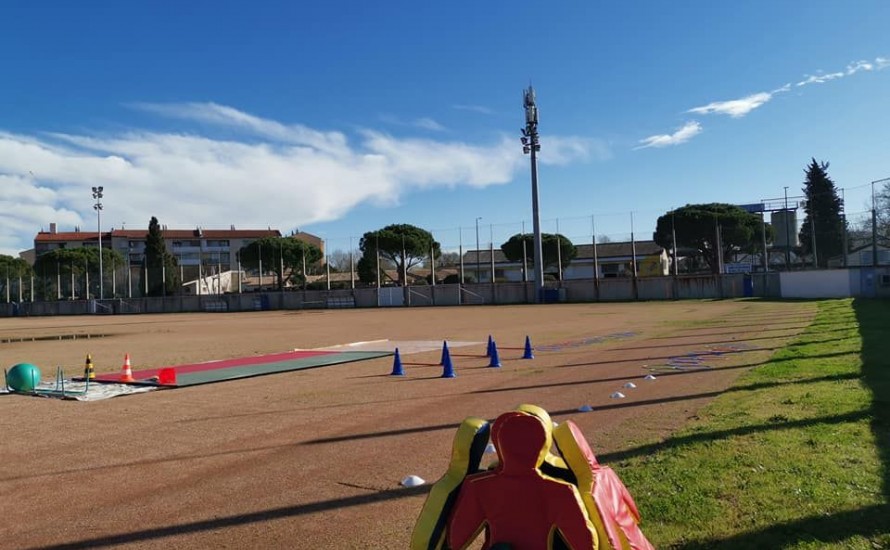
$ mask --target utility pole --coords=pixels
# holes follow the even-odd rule
[[[883,178],[885,179],[876,180],[871,182],[872,200],[872,256],[873,260],[872,265],[876,267],[878,263],[877,234],[877,212],[876,205],[875,184],[890,182],[890,178]]]

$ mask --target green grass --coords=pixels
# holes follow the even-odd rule
[[[699,413],[698,420],[664,442],[616,453],[611,462],[634,496],[643,517],[642,529],[657,548],[694,549],[717,548],[842,548],[863,549],[890,548],[890,306],[889,301],[835,300],[819,302],[817,317],[798,339],[740,379],[732,388]]]

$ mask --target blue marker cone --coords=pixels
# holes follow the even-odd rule
[[[405,374],[400,357],[399,349],[396,347],[394,354],[393,368],[392,369],[391,376],[404,376]]]
[[[493,343],[493,339],[491,335],[489,335],[488,338],[486,354],[486,358],[491,356],[492,347]]]
[[[496,345],[494,341],[492,341],[491,350],[490,362],[489,367],[502,367],[499,357],[498,351]]]
[[[443,341],[442,353],[441,356],[439,365],[445,365],[446,359],[446,357],[449,357],[450,355],[447,344],[447,341]]]
[[[529,336],[526,336],[524,353],[521,359],[534,359],[533,348],[532,348]]]
[[[450,354],[446,346],[443,351],[443,360],[442,362],[444,366],[443,373],[441,377],[446,378],[454,378],[456,375],[453,366]]]

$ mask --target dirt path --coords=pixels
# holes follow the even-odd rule
[[[397,482],[411,473],[432,482],[444,472],[455,427],[467,415],[491,418],[524,402],[542,405],[558,420],[573,418],[601,456],[628,450],[676,429],[745,370],[758,364],[807,326],[815,311],[812,304],[743,301],[438,308],[20,319],[0,319],[0,354],[4,368],[23,361],[38,364],[47,378],[56,364],[78,373],[88,352],[101,372],[118,370],[124,353],[130,353],[134,369],[373,340],[473,340],[481,345],[455,352],[456,379],[440,379],[441,367],[406,365],[407,377],[390,377],[391,359],[382,359],[86,403],[1,395],[0,405],[0,548],[65,548],[122,546],[145,548],[405,548],[428,488],[404,489]],[[502,369],[487,368],[487,359],[463,355],[482,351],[490,333],[501,347]],[[649,383],[641,379],[652,368],[672,362],[685,369],[691,352],[699,352],[697,370],[670,370]],[[525,335],[539,348],[533,361],[519,360]],[[405,357],[405,362],[438,362],[438,352]],[[618,389],[628,395],[622,401],[608,397]],[[591,413],[576,412],[585,403],[595,408]],[[626,381],[635,381],[637,389],[621,389]],[[30,337],[58,339],[6,342]]]

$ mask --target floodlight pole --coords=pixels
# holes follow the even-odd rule
[[[93,207],[97,213],[97,223],[99,262],[99,298],[104,300],[103,263],[101,225],[101,212],[103,208],[101,201],[103,197],[103,186],[94,186],[92,189],[92,197],[96,201]]]
[[[537,178],[537,162],[536,155],[540,148],[538,130],[538,113],[535,92],[531,85],[523,93],[523,104],[525,112],[526,124],[525,128],[521,129],[522,136],[523,154],[530,154],[534,242],[533,254],[534,266],[535,295],[537,304],[543,302],[543,291],[544,287],[543,274],[543,250],[540,224],[538,183]]]

